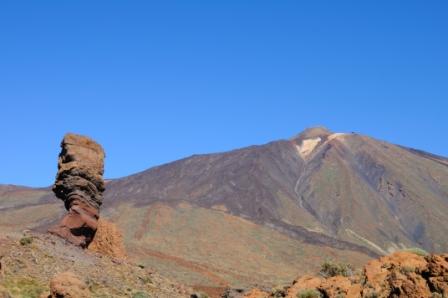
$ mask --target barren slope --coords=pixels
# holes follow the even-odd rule
[[[0,297],[20,297],[33,298],[49,292],[49,283],[52,277],[60,273],[69,271],[73,273],[88,286],[90,294],[94,297],[138,297],[164,297],[168,298],[181,297],[189,297],[192,289],[175,283],[146,268],[137,265],[131,262],[114,260],[76,247],[55,236],[30,233],[23,235],[16,233],[9,233],[8,235],[2,234],[0,238]]]

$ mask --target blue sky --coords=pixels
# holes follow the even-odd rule
[[[0,1],[0,125],[2,140],[0,148],[0,182],[38,186],[51,185],[54,179],[60,140],[66,131],[87,134],[102,143],[107,152],[106,177],[124,176],[153,166],[197,153],[217,152],[292,136],[309,126],[324,125],[334,131],[347,132],[355,131],[392,142],[448,156],[448,1],[441,1],[219,1],[34,1]]]

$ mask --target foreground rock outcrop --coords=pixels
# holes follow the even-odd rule
[[[123,237],[121,232],[116,225],[109,221],[104,219],[105,218],[100,218],[98,222],[97,231],[93,240],[90,244],[88,248],[89,250],[121,260],[126,259],[126,252],[123,240]]]
[[[98,143],[87,137],[74,134],[67,134],[62,141],[58,164],[58,171],[53,189],[56,196],[63,201],[68,212],[57,226],[51,229],[50,232],[59,236],[80,247],[87,247],[92,240],[97,229],[99,214],[99,209],[103,201],[104,182],[103,178],[105,153],[103,149]]]
[[[279,291],[269,292],[258,290],[253,290],[247,293],[245,297],[258,298],[278,297],[299,298],[345,297],[350,298],[384,298],[388,297],[401,298],[423,298],[448,297],[448,254],[422,256],[412,252],[398,252],[391,255],[382,257],[366,264],[360,273],[349,276],[303,276],[294,281],[291,286]]]
[[[19,298],[76,297],[106,297],[110,298],[133,297],[151,297],[166,298],[189,297],[193,289],[160,275],[151,268],[128,260],[123,260],[119,262],[114,258],[94,253],[89,250],[81,249],[54,235],[30,232],[25,235],[20,233],[6,234],[0,232],[0,260],[2,271],[0,278],[0,298]]]
[[[47,298],[58,298],[62,297],[67,298],[90,298],[91,296],[88,288],[86,284],[77,277],[74,273],[70,272],[65,272],[55,275],[50,282],[50,294]]]

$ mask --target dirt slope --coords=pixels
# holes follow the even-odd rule
[[[32,233],[26,233],[26,235],[15,234],[1,235],[0,240],[0,296],[33,298],[49,292],[49,284],[53,276],[69,271],[87,285],[89,294],[93,297],[189,297],[192,289],[172,282],[147,268],[143,268],[131,262],[117,260],[77,248],[55,236]]]

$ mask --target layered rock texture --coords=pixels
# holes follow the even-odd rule
[[[66,134],[62,141],[58,164],[58,171],[53,189],[54,194],[63,201],[68,212],[57,226],[49,231],[58,235],[76,245],[83,247],[87,247],[92,240],[97,229],[99,214],[99,209],[103,201],[104,182],[103,178],[105,153],[102,147],[90,138],[84,136],[73,134]]]

